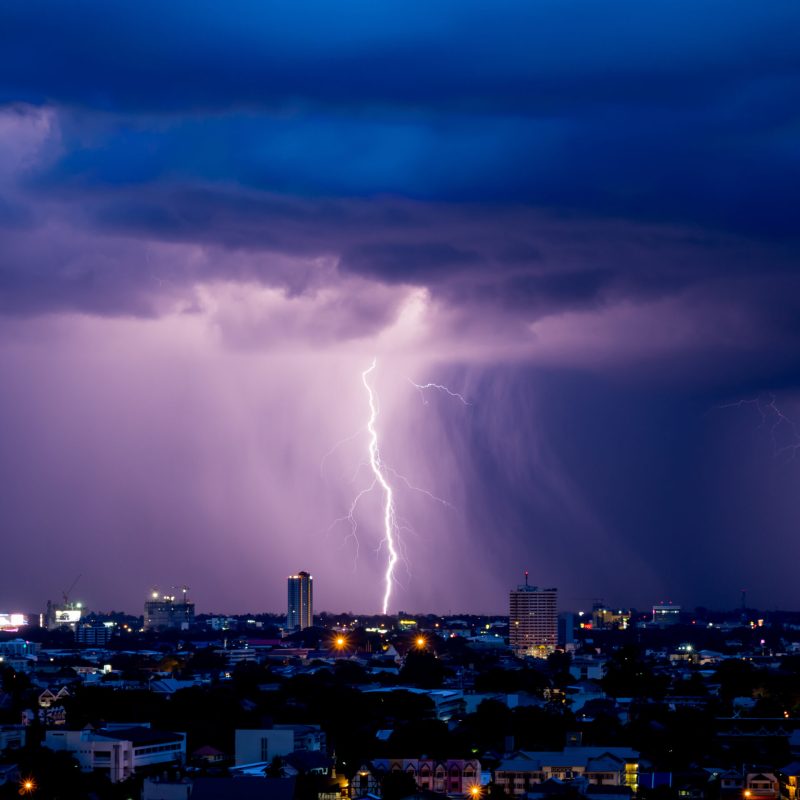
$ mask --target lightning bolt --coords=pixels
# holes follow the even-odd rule
[[[797,424],[784,413],[778,405],[774,394],[770,394],[767,400],[761,397],[745,399],[715,407],[721,409],[751,407],[755,408],[759,414],[761,419],[758,429],[766,428],[769,423],[769,431],[773,449],[773,455],[777,457],[789,454],[790,459],[794,459],[800,449],[800,429]],[[784,442],[779,441],[782,435]]]
[[[377,368],[377,359],[373,358],[371,365],[361,373],[361,381],[367,396],[369,415],[366,424],[353,434],[337,443],[320,461],[320,473],[324,479],[325,463],[340,447],[366,432],[368,440],[367,453],[368,458],[359,462],[350,481],[354,484],[362,469],[368,468],[372,474],[371,483],[356,494],[344,515],[333,521],[328,528],[328,533],[338,524],[346,523],[350,529],[344,541],[352,540],[355,546],[354,569],[357,563],[360,546],[358,533],[359,527],[356,513],[362,498],[377,488],[382,492],[382,536],[377,551],[379,555],[385,545],[388,555],[384,576],[384,587],[382,603],[383,615],[388,613],[396,580],[395,571],[400,560],[408,566],[401,531],[414,532],[396,513],[394,481],[399,481],[410,490],[424,495],[428,498],[450,509],[454,508],[451,503],[414,484],[384,461],[381,456],[377,423],[379,412],[379,400],[369,378]],[[424,397],[424,389],[436,388],[458,399],[465,405],[471,405],[463,396],[437,384],[419,385],[411,382],[423,395],[423,403],[428,404]]]
[[[373,481],[367,488],[360,490],[353,500],[348,510],[347,514],[334,520],[329,527],[328,532],[340,523],[347,522],[350,527],[350,532],[345,538],[345,542],[349,539],[353,540],[355,547],[353,566],[354,572],[357,564],[360,550],[360,542],[358,536],[358,524],[355,513],[359,503],[362,497],[370,492],[375,488],[376,481]]]
[[[363,427],[354,433],[338,442],[326,453],[325,453],[320,461],[320,475],[323,479],[325,476],[325,464],[328,458],[334,455],[340,447],[352,441],[363,434]]]
[[[378,415],[378,409],[373,390],[367,377],[376,369],[377,360],[373,359],[372,365],[362,372],[362,382],[367,392],[370,414],[367,424],[367,429],[369,436],[369,463],[377,483],[381,488],[384,495],[383,514],[383,523],[384,539],[389,555],[384,577],[385,584],[382,609],[385,616],[388,612],[394,581],[394,571],[399,558],[396,541],[397,527],[394,503],[394,493],[391,485],[385,476],[383,463],[380,456],[378,435],[375,425]]]
[[[446,386],[439,384],[430,382],[425,384],[417,384],[409,378],[409,382],[419,391],[422,398],[423,404],[427,405],[428,402],[425,397],[425,390],[430,389],[435,389],[443,392],[454,398],[458,399],[461,403],[467,406],[472,404],[459,393],[453,391]]]

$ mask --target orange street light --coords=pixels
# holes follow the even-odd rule
[[[35,791],[37,787],[35,781],[31,778],[27,778],[21,782],[19,793],[21,795],[30,795]]]
[[[426,645],[426,641],[425,637],[420,635],[415,638],[415,644],[418,649],[423,649]]]
[[[482,792],[481,785],[475,784],[470,787],[469,791],[470,797],[476,799],[481,797]]]

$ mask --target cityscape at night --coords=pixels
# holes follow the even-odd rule
[[[796,576],[800,496],[800,7],[796,2],[532,0],[389,2],[4,0],[0,19],[0,799],[102,800],[800,800],[800,593]]]

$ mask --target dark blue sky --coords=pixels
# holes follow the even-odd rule
[[[305,567],[316,574],[323,608],[373,609],[384,564],[377,505],[358,512],[359,558],[347,524],[335,523],[361,487],[364,441],[355,436],[320,473],[319,458],[365,423],[359,373],[377,356],[384,460],[453,505],[438,506],[403,484],[405,566],[397,584],[397,603],[408,609],[500,610],[523,565],[537,582],[561,586],[566,602],[646,603],[667,597],[687,604],[734,605],[744,585],[755,604],[798,607],[792,571],[798,522],[800,380],[800,117],[800,8],[796,3],[462,2],[448,3],[192,3],[8,2],[0,8],[0,433],[0,522],[11,562],[25,564],[52,552],[33,580],[8,581],[0,591],[0,606],[35,608],[81,571],[89,605],[135,607],[150,585],[189,582],[203,608],[279,608],[284,575]],[[472,400],[466,408],[444,395],[419,397],[406,380],[446,382]]]

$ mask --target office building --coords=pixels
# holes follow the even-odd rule
[[[82,603],[78,602],[74,602],[66,601],[62,604],[54,604],[48,601],[44,618],[44,626],[49,630],[54,630],[62,628],[68,628],[74,632],[81,620],[83,613]]]
[[[509,636],[511,648],[516,655],[545,657],[554,650],[557,644],[558,632],[557,589],[553,588],[543,589],[528,584],[528,573],[525,572],[525,585],[520,585],[510,592],[509,609]]]
[[[661,603],[652,606],[652,624],[662,627],[680,623],[681,606],[673,604]]]
[[[288,577],[288,595],[287,630],[305,629],[313,626],[313,578],[309,573],[303,571]]]
[[[195,606],[188,598],[189,587],[185,586],[181,588],[181,595],[163,594],[154,589],[144,606],[144,629],[149,630],[158,630],[171,629],[186,630],[194,623],[195,611]]]
[[[75,642],[97,647],[102,647],[108,644],[115,632],[115,623],[111,622],[109,623],[79,624],[75,630]]]
[[[592,628],[600,630],[626,630],[630,624],[631,614],[629,610],[621,609],[615,610],[606,606],[602,601],[594,601],[592,613]]]

